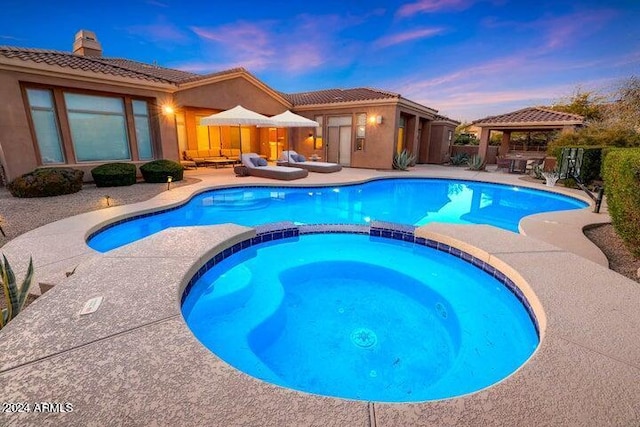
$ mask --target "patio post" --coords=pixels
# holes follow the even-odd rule
[[[482,127],[480,135],[480,142],[478,152],[479,156],[486,161],[487,157],[491,129],[486,127]]]

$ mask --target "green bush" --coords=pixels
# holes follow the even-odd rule
[[[461,133],[457,135],[456,136],[454,142],[455,145],[478,145],[479,141],[478,140],[474,134],[466,133]]]
[[[558,161],[558,168],[560,166],[562,150],[566,148],[582,148],[584,152],[579,178],[584,184],[588,184],[595,180],[601,180],[602,157],[602,152],[605,147],[597,146],[557,146],[552,149],[552,154]]]
[[[136,183],[136,165],[129,163],[109,163],[98,166],[92,169],[91,172],[93,179],[97,187],[106,187],[129,186]]]
[[[8,184],[7,188],[14,197],[26,198],[39,197],[47,197],[75,193],[82,189],[83,171],[70,168],[60,168],[39,168],[29,173],[23,175],[17,178]]]
[[[145,181],[149,183],[166,183],[169,176],[171,176],[173,181],[179,181],[183,179],[183,173],[184,169],[181,164],[170,160],[156,160],[147,163],[141,166],[140,170]]]
[[[640,147],[640,133],[633,129],[622,126],[607,125],[606,123],[593,123],[587,127],[581,128],[574,132],[562,133],[554,140],[548,144],[547,152],[551,155],[558,147],[569,146],[600,146],[623,147]]]
[[[635,256],[640,257],[640,149],[622,149],[608,151],[604,159],[603,175],[608,208],[614,228],[629,249]]]

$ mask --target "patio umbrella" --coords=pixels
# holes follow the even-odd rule
[[[231,109],[205,117],[200,120],[200,125],[213,126],[238,126],[240,142],[240,152],[242,155],[242,140],[241,125],[259,126],[274,126],[273,120],[265,116],[238,105]]]
[[[274,123],[276,127],[286,127],[290,128],[295,127],[301,127],[314,128],[319,126],[318,122],[304,117],[291,112],[288,110],[280,114],[273,116],[270,118]],[[292,133],[288,132],[287,143],[287,163],[289,163],[289,150],[290,144],[291,134]]]

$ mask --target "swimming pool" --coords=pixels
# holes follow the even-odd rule
[[[283,386],[317,394],[354,399],[391,402],[413,402],[457,396],[485,388],[511,374],[531,356],[540,341],[532,317],[510,290],[492,276],[460,258],[422,245],[358,234],[313,234],[259,244],[240,251],[221,261],[196,280],[184,298],[182,309],[185,320],[197,338],[218,356],[236,368],[257,378]]]
[[[291,221],[301,224],[367,224],[375,220],[418,226],[433,222],[469,224],[487,224],[517,232],[519,221],[525,216],[543,212],[583,208],[589,205],[580,200],[554,193],[521,187],[468,181],[420,178],[400,179],[390,178],[375,180],[360,184],[325,187],[240,187],[206,191],[195,196],[182,206],[128,219],[108,226],[91,235],[87,242],[90,247],[102,253],[140,239],[170,227],[232,223],[248,226],[284,221]]]

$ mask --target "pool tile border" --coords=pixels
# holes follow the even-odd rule
[[[307,234],[322,234],[353,233],[367,235],[372,237],[387,238],[424,246],[447,253],[464,261],[483,271],[493,277],[506,287],[521,303],[529,315],[534,325],[538,338],[541,338],[539,323],[534,310],[522,291],[508,276],[490,264],[460,249],[435,240],[415,236],[416,227],[379,221],[374,221],[368,226],[347,224],[315,225],[297,225],[291,222],[272,223],[256,227],[256,236],[239,242],[215,255],[203,264],[189,280],[181,293],[180,304],[184,303],[186,297],[196,283],[207,271],[227,258],[240,251],[259,244],[282,239],[298,237]]]

